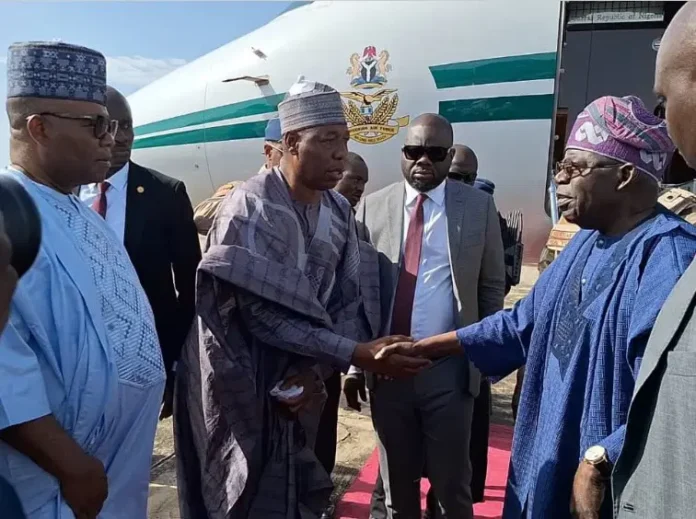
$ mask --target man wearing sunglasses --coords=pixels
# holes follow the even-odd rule
[[[464,351],[484,375],[502,377],[526,364],[503,514],[504,519],[558,519],[575,518],[612,519],[613,511],[609,478],[624,443],[628,410],[637,377],[646,367],[644,356],[648,337],[665,300],[696,254],[696,228],[658,204],[659,185],[674,147],[664,122],[647,110],[639,98],[606,96],[592,102],[578,116],[569,135],[563,162],[559,162],[555,178],[560,209],[565,219],[581,228],[559,256],[544,271],[530,293],[511,310],[499,312],[477,324],[414,344],[411,354],[433,357]],[[689,517],[658,513],[635,517]],[[683,406],[690,405],[691,394],[683,396]],[[669,433],[661,442],[670,442]]]
[[[440,333],[474,322],[503,308],[504,272],[502,242],[497,213],[492,197],[461,182],[447,180],[453,155],[453,128],[447,120],[436,114],[424,114],[414,120],[407,134],[401,157],[403,180],[368,196],[358,205],[357,218],[364,228],[365,237],[381,252],[380,281],[383,334],[401,334],[421,339],[436,331]],[[474,399],[479,390],[479,373],[465,357],[448,357],[435,363],[411,380],[385,380],[367,374],[373,420],[379,440],[381,473],[388,515],[415,519],[420,517],[420,479],[425,469],[441,512],[449,519],[469,519],[473,517],[469,444]],[[354,392],[360,385],[352,384],[349,388]],[[379,487],[373,497],[379,501]]]
[[[174,372],[179,353],[192,324],[195,308],[195,275],[201,256],[199,239],[193,216],[193,210],[184,183],[133,162],[131,158],[134,136],[132,115],[127,99],[113,87],[107,87],[107,109],[112,119],[118,122],[110,168],[104,181],[84,186],[79,193],[82,201],[100,215],[124,244],[153,310],[166,371],[168,375],[160,418],[165,419],[172,415]]]
[[[122,243],[104,221],[73,194],[78,186],[103,181],[109,170],[116,126],[106,109],[106,59],[94,50],[63,43],[31,42],[10,46],[7,62],[7,108],[11,129],[10,153],[12,164],[1,173],[19,181],[36,204],[42,223],[42,243],[35,262],[18,283],[10,308],[9,321],[0,338],[0,440],[0,474],[13,484],[29,517],[106,519],[146,517],[149,478],[155,432],[165,384],[165,372],[150,305]]]
[[[477,177],[478,169],[478,159],[474,151],[469,146],[458,144],[453,145],[455,151],[449,171],[448,178],[466,183],[473,186]]]

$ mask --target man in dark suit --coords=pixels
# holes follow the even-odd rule
[[[107,108],[112,119],[118,120],[118,128],[112,153],[111,166],[105,182],[81,187],[80,198],[105,218],[110,227],[124,243],[153,311],[168,378],[160,419],[168,418],[172,412],[174,370],[182,346],[193,321],[195,309],[195,274],[201,255],[199,240],[194,222],[192,205],[182,182],[136,164],[130,160],[134,136],[131,110],[125,97],[110,86],[107,90]]]

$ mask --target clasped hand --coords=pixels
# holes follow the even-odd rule
[[[417,353],[413,348],[414,343],[411,338],[403,336],[387,336],[368,343],[359,344],[355,350],[352,363],[363,370],[395,378],[401,378],[415,375],[421,370],[432,363],[427,359],[417,357]],[[386,354],[380,353],[387,350]]]

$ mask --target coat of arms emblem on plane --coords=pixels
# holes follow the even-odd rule
[[[394,117],[399,105],[399,98],[396,89],[383,88],[388,83],[387,74],[393,69],[389,63],[389,54],[387,50],[383,50],[378,54],[375,46],[367,46],[363,51],[362,56],[355,52],[350,58],[350,66],[347,71],[351,85],[356,90],[340,93],[344,99],[343,106],[352,139],[363,144],[379,144],[395,136],[400,129],[408,125],[410,120],[410,116]]]

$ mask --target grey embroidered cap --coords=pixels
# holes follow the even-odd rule
[[[7,98],[27,97],[46,98],[92,102],[105,105],[106,101],[106,59],[102,54],[89,48],[58,42],[24,42],[11,45],[8,50],[7,63]]]
[[[336,90],[322,83],[306,81],[302,75],[298,80],[289,90],[285,98],[278,106],[278,110],[282,134],[312,127],[337,124],[346,124],[346,121],[340,96]]]

